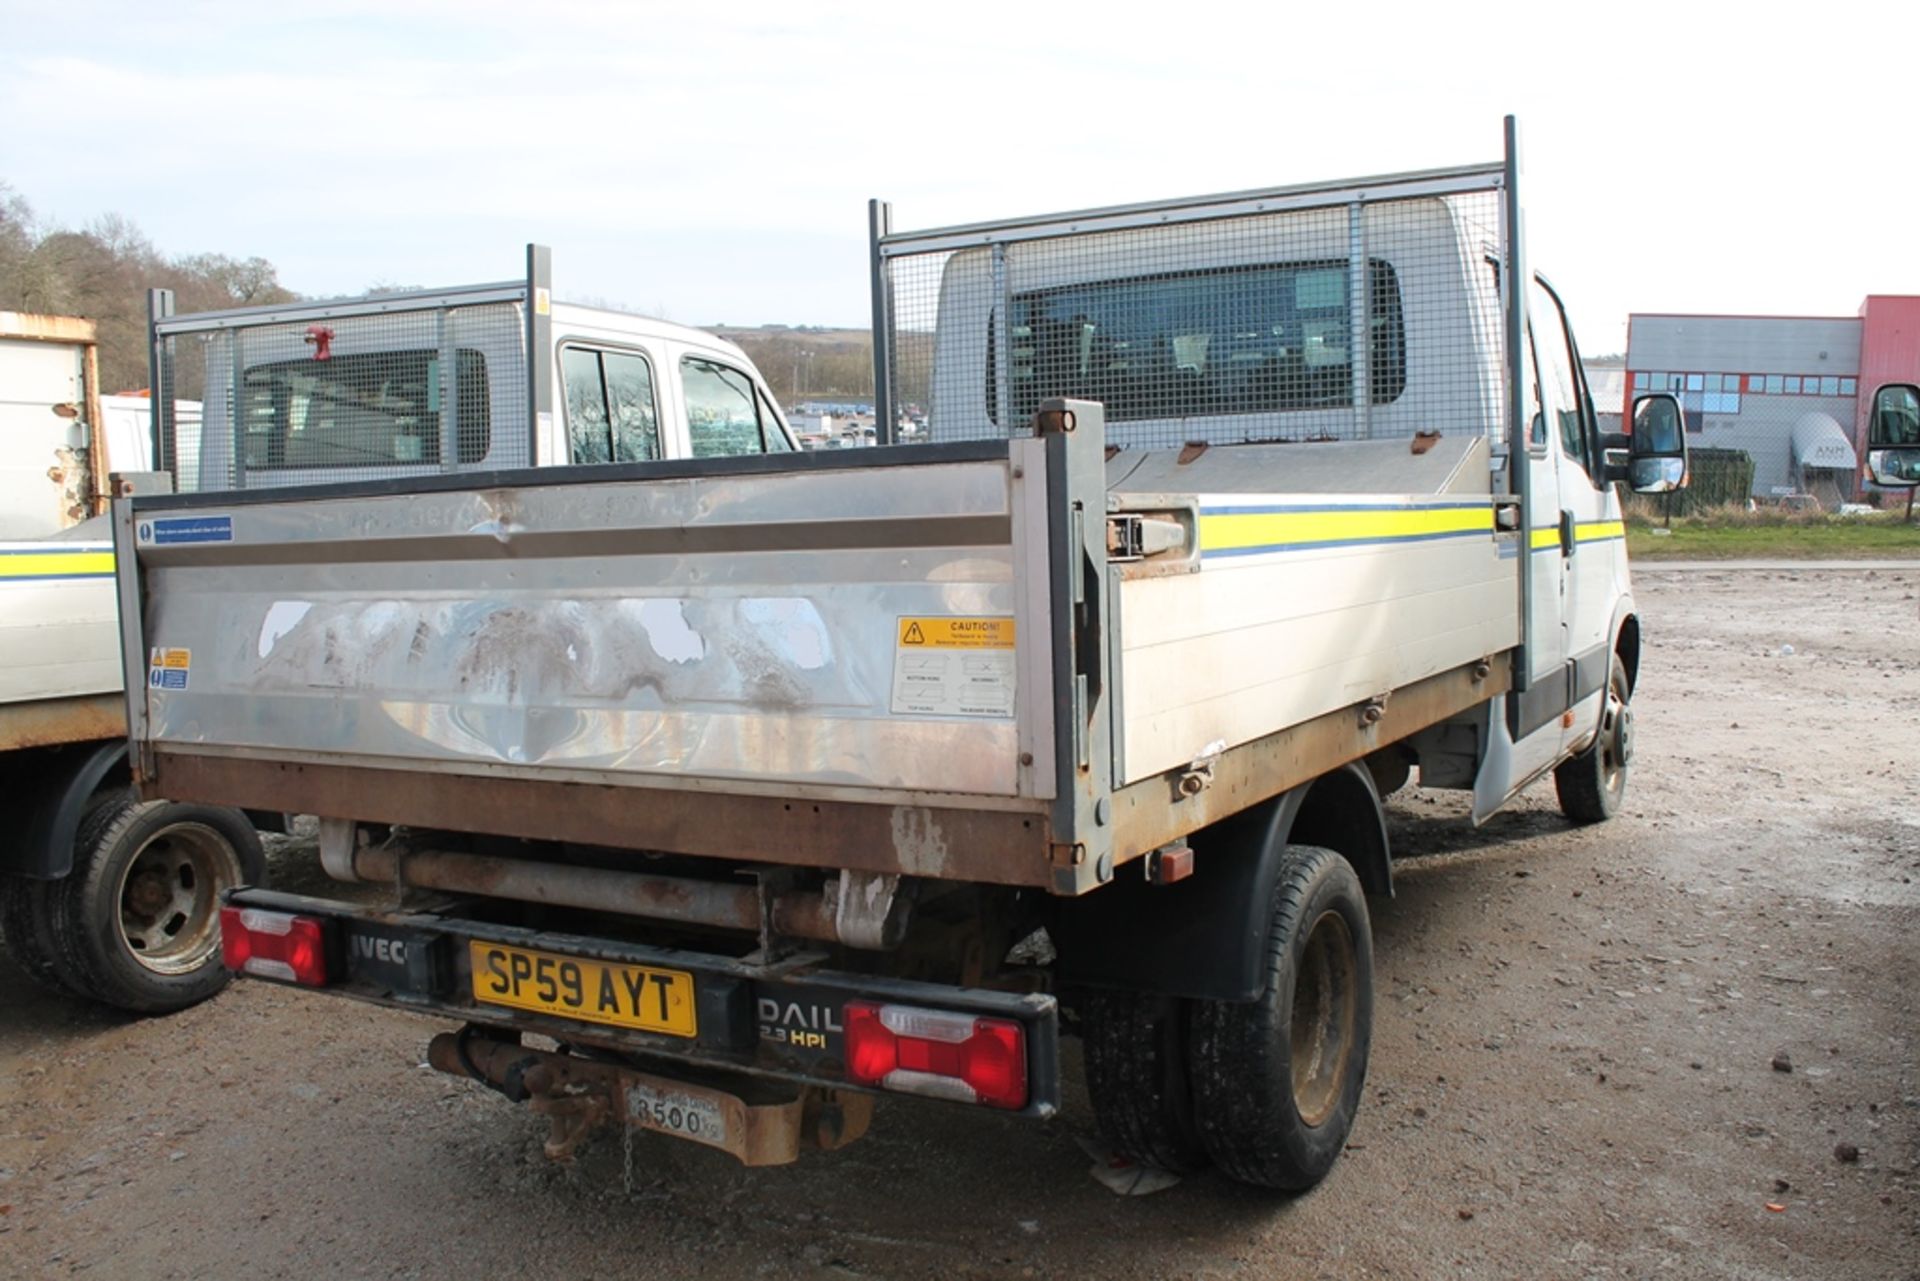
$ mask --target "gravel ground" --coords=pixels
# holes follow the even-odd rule
[[[1462,796],[1409,790],[1393,802],[1400,894],[1375,905],[1378,1005],[1371,1079],[1349,1150],[1322,1188],[1296,1199],[1273,1198],[1203,1175],[1149,1197],[1118,1198],[1094,1181],[1078,1139],[1092,1128],[1070,1048],[1068,1109],[1052,1124],[1023,1123],[914,1100],[887,1101],[866,1141],[783,1168],[747,1172],[721,1154],[645,1134],[634,1141],[629,1193],[618,1140],[601,1139],[568,1168],[544,1162],[536,1117],[421,1065],[434,1022],[250,983],[173,1019],[141,1022],[43,997],[0,961],[0,1275],[136,1277],[716,1276],[1920,1277],[1920,885],[1920,817],[1910,802],[1920,691],[1913,653],[1920,569],[1666,572],[1650,566],[1637,579],[1647,631],[1635,773],[1625,815],[1600,828],[1570,829],[1545,785],[1478,832],[1464,823]]]

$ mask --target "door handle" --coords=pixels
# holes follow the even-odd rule
[[[1561,549],[1563,558],[1571,558],[1575,544],[1575,523],[1574,512],[1562,508],[1560,514],[1559,529]]]

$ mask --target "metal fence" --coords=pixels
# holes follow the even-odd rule
[[[897,423],[902,440],[956,440],[1022,433],[1040,401],[1057,395],[1094,399],[1106,405],[1109,438],[1122,446],[1166,447],[1198,442],[1338,440],[1468,432],[1501,438],[1506,409],[1500,265],[1506,261],[1506,169],[1497,165],[1320,188],[1296,188],[901,234],[891,232],[885,205],[875,208],[874,277],[883,423]]]
[[[532,280],[384,297],[173,316],[167,291],[154,291],[152,326],[156,469],[171,472],[178,493],[429,475],[451,471],[531,466],[535,457],[530,403],[529,300],[535,287]],[[202,405],[197,421],[168,411],[178,400]]]

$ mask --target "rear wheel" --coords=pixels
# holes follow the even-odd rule
[[[1209,1162],[1195,1126],[1187,1063],[1188,1041],[1186,1000],[1137,992],[1100,990],[1088,994],[1080,1004],[1088,1090],[1102,1136],[1115,1151],[1132,1160],[1177,1173],[1191,1173]]]
[[[1633,718],[1630,704],[1631,690],[1623,660],[1616,654],[1611,659],[1609,678],[1596,739],[1587,749],[1557,766],[1554,775],[1557,795],[1564,815],[1575,823],[1590,824],[1612,818],[1624,798],[1633,748]]]
[[[0,876],[0,936],[4,936],[7,949],[20,968],[38,984],[59,995],[83,995],[62,970],[53,947],[45,895],[50,882],[14,876]]]
[[[229,979],[221,961],[218,922],[221,894],[237,885],[258,883],[264,876],[264,854],[257,834],[238,812],[207,806],[123,799],[100,808],[81,826],[72,874],[48,889],[52,938],[60,964],[96,999],[136,1013],[164,1013],[184,1008],[216,993]]]
[[[1362,1095],[1370,1042],[1373,989],[1370,926],[1362,888],[1346,858],[1327,849],[1299,846],[1286,851],[1271,902],[1262,994],[1252,1003],[1210,1001],[1194,1002],[1191,1053],[1195,1112],[1200,1138],[1215,1164],[1235,1180],[1266,1188],[1294,1191],[1310,1188],[1324,1177],[1343,1150]]]

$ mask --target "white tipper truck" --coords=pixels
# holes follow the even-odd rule
[[[873,231],[879,422],[921,405],[931,443],[863,450],[453,475],[122,500],[115,509],[135,775],[158,795],[320,815],[320,859],[338,880],[388,886],[380,906],[242,888],[224,911],[227,964],[247,976],[451,1020],[427,1057],[549,1114],[556,1157],[603,1121],[664,1132],[767,1165],[858,1138],[878,1096],[901,1092],[1043,1118],[1059,1109],[1062,1029],[1084,1037],[1087,1086],[1103,1133],[1127,1156],[1285,1190],[1313,1185],[1337,1159],[1362,1096],[1374,1005],[1367,896],[1393,889],[1382,796],[1407,780],[1472,791],[1477,819],[1550,772],[1571,820],[1597,822],[1621,805],[1632,751],[1631,697],[1642,654],[1615,482],[1654,492],[1685,484],[1685,442],[1673,397],[1642,397],[1631,438],[1601,435],[1560,301],[1525,266],[1512,132],[1502,161],[1423,173],[897,234],[876,205]]]
[[[206,998],[226,983],[217,925],[221,894],[237,885],[260,883],[266,865],[255,825],[280,828],[284,813],[135,797],[129,787],[114,552],[105,512],[109,494],[240,485],[259,490],[372,474],[393,480],[499,466],[647,460],[790,451],[796,446],[758,373],[738,348],[701,331],[631,315],[550,302],[547,250],[534,246],[527,281],[173,317],[168,294],[154,297],[155,377],[165,399],[99,394],[94,324],[79,318],[0,314],[0,709],[0,780],[15,803],[14,833],[0,847],[0,935],[23,970],[48,987],[142,1013],[165,1013]],[[568,436],[554,436],[555,414],[529,415],[529,404],[566,403]]]
[[[0,689],[0,781],[13,809],[8,836],[0,844],[0,935],[24,972],[50,988],[142,1013],[167,1012],[202,999],[226,984],[216,936],[220,890],[258,881],[264,866],[253,822],[235,808],[137,800],[129,787],[113,550],[105,510],[111,492],[151,482],[140,438],[115,427],[136,407],[131,398],[100,395],[95,326],[84,318],[0,312]]]

